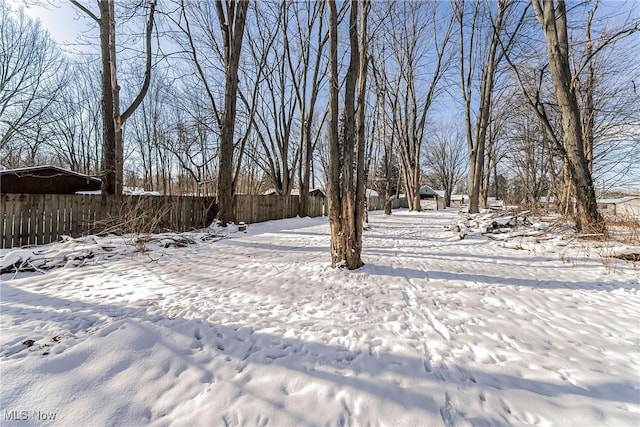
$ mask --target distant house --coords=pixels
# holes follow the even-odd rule
[[[640,217],[640,196],[630,196],[616,199],[598,199],[597,202],[598,208],[602,213],[617,216],[627,216]]]
[[[100,190],[102,181],[100,179],[92,177],[59,167],[47,165],[0,171],[0,193],[34,194],[73,194],[79,191],[93,191]]]
[[[438,192],[434,190],[428,185],[423,185],[420,189],[420,205],[423,210],[427,209],[431,209],[436,210],[444,208],[444,199]]]
[[[420,189],[420,198],[421,200],[426,199],[436,199],[439,197],[438,193],[429,186],[427,185],[423,185]]]

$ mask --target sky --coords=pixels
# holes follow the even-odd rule
[[[44,27],[48,30],[51,36],[59,43],[63,50],[70,51],[75,51],[83,49],[79,41],[84,34],[97,31],[93,22],[81,13],[67,0],[5,0],[12,8],[16,9],[22,6],[28,16],[39,19]],[[640,170],[636,171],[631,170],[624,181],[623,189],[627,191],[640,191]],[[451,105],[438,112],[434,111],[435,117],[447,119],[448,118],[461,117],[462,112],[459,112],[454,100],[450,99],[446,103]],[[604,182],[596,182],[596,186],[605,186],[607,178],[610,182],[613,178],[607,177]],[[633,5],[633,2],[623,4]]]
[[[44,27],[48,30],[51,36],[59,43],[63,44],[74,43],[77,37],[87,30],[87,25],[91,23],[85,18],[80,16],[76,8],[67,1],[55,0],[5,0],[14,10],[23,5],[26,14],[31,17],[39,19]]]

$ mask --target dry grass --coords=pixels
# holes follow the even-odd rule
[[[521,212],[525,212],[526,210],[528,216],[537,217],[542,217],[547,216],[556,212],[556,208],[554,204],[538,203],[525,203],[520,205],[518,211]]]
[[[640,245],[640,218],[628,216],[608,216],[605,218],[611,239],[625,244],[634,245]]]
[[[543,233],[543,235],[537,237],[537,241],[544,241],[546,235],[562,234],[568,244],[579,251],[579,255],[564,253],[560,253],[560,261],[565,264],[575,264],[576,260],[574,256],[582,256],[588,258],[594,255],[598,257],[606,269],[611,272],[616,270],[623,265],[630,265],[635,271],[640,272],[640,249],[635,249],[621,251],[623,246],[640,246],[640,218],[628,216],[605,216],[607,234],[592,232],[576,233],[575,227],[569,219],[554,212],[552,204],[549,210],[546,204],[528,204],[519,206],[518,215],[536,219],[551,225]]]
[[[102,231],[98,234],[114,234],[118,235],[129,234],[151,234],[163,232],[169,230],[165,218],[167,218],[173,206],[166,204],[156,206],[156,209],[151,209],[149,203],[142,198],[127,199],[131,202],[123,204],[120,208],[119,213],[96,222],[96,228]]]
[[[617,260],[631,263],[635,272],[640,272],[640,251],[628,252],[621,252],[619,249],[620,244],[632,246],[640,246],[640,218],[628,216],[605,216],[606,225],[607,227],[609,244],[615,244],[612,246],[605,246],[599,249],[598,254],[604,267],[609,271],[615,271],[618,264]]]

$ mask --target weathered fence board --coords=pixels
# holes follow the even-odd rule
[[[15,235],[14,220],[14,205],[13,201],[7,201],[7,203],[3,203],[0,207],[1,209],[0,216],[1,214],[0,223],[0,231],[2,234],[2,247],[13,247],[13,236]]]
[[[309,216],[314,217],[322,216],[326,215],[325,206],[325,197],[311,197],[308,202],[308,208]]]

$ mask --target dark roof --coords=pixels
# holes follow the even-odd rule
[[[5,193],[32,194],[73,194],[78,191],[91,191],[100,190],[102,181],[100,179],[55,166],[45,165],[0,171],[0,192]]]

